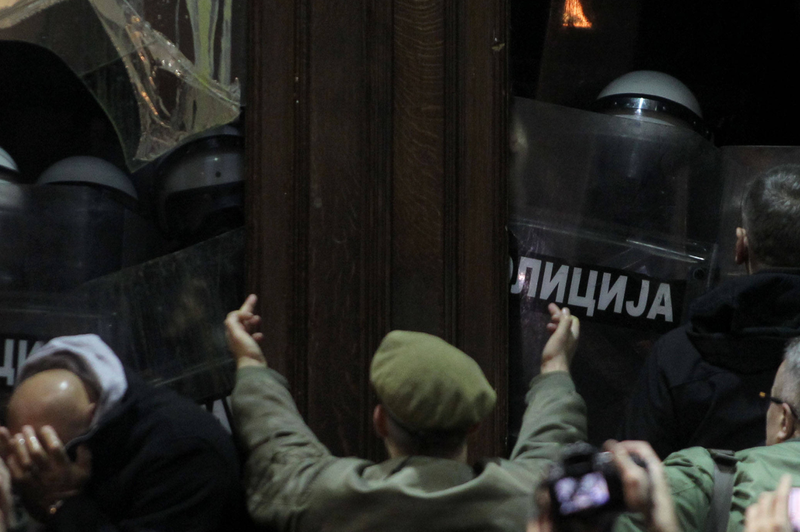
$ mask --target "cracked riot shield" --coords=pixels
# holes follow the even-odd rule
[[[164,154],[184,141],[205,131],[231,122],[239,116],[241,101],[241,79],[244,75],[246,47],[244,25],[246,3],[238,0],[0,0],[0,40],[26,42],[47,48],[60,57],[84,83],[104,109],[117,131],[129,169],[135,170]]]
[[[137,250],[125,245],[129,241],[140,242],[152,237],[147,221],[102,190],[79,185],[17,185],[0,183],[0,306],[0,412],[4,408],[14,386],[18,371],[32,350],[56,336],[95,333],[109,344],[125,365],[153,383],[167,385],[198,401],[216,400],[228,394],[233,387],[234,363],[227,351],[222,322],[229,310],[239,307],[244,290],[244,230],[243,226],[177,251],[146,260],[132,254]]]
[[[599,444],[616,434],[630,392],[651,346],[660,335],[681,324],[689,302],[712,284],[715,274],[715,252],[720,220],[721,170],[719,150],[691,130],[566,108],[516,97],[512,107],[510,202],[510,415],[511,435],[517,435],[525,405],[524,398],[530,381],[538,372],[541,351],[547,339],[548,303],[568,306],[581,320],[581,340],[572,368],[574,380],[588,407],[590,442]]]
[[[169,385],[200,401],[218,398],[232,388],[233,364],[226,352],[221,322],[227,311],[240,305],[244,287],[244,231],[242,227],[169,254],[172,245],[154,226],[145,209],[130,209],[117,202],[114,195],[86,186],[13,184],[0,182],[0,350],[0,407],[14,384],[17,370],[35,346],[55,336],[92,332],[104,337],[125,363],[151,381]],[[246,56],[245,2],[240,0],[0,0],[0,41],[28,44],[52,51],[77,76],[103,108],[115,128],[130,171],[137,170],[177,147],[239,117]],[[32,61],[27,65],[14,65],[17,71],[38,71],[47,78],[46,66]],[[24,139],[24,129],[7,122],[3,127]],[[2,88],[12,91],[15,78],[6,75]],[[146,171],[140,189],[150,189]]]

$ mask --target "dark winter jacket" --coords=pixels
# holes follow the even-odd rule
[[[167,389],[153,387],[127,371],[128,390],[120,402],[104,416],[101,423],[85,442],[92,454],[91,477],[81,495],[67,499],[47,525],[47,530],[70,531],[231,531],[244,529],[242,522],[246,512],[239,476],[238,458],[231,438],[218,421],[199,406]]]
[[[629,404],[620,435],[622,439],[648,440],[662,458],[674,451],[693,446],[739,450],[759,445],[765,440],[765,415],[769,400],[759,395],[762,391],[768,397],[788,339],[800,335],[800,274],[772,270],[732,279],[699,298],[691,306],[689,322],[659,339],[647,361]]]

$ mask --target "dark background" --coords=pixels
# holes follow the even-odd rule
[[[27,43],[10,41],[0,41],[0,64],[2,70],[0,84],[0,146],[10,154],[20,168],[20,183],[33,183],[47,167],[60,160],[75,155],[88,155],[102,158],[125,170],[125,162],[120,141],[112,124],[100,105],[73,71],[54,53],[42,47]],[[131,89],[127,89],[133,119],[138,121],[136,103]]]
[[[561,23],[565,0],[541,1],[510,0],[510,72],[512,94],[567,106],[586,109],[607,84],[622,74],[636,70],[657,70],[678,78],[694,93],[713,132],[715,145],[800,145],[800,102],[796,88],[792,83],[800,42],[800,3],[784,0],[759,2],[678,0],[671,2],[580,0],[584,15],[592,24],[591,28],[566,27]]]

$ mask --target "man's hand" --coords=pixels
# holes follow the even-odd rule
[[[551,320],[546,329],[552,333],[542,352],[540,373],[544,374],[557,371],[569,371],[569,365],[577,347],[580,326],[578,318],[572,316],[568,308],[559,309],[557,305],[552,303],[547,307],[551,315]]]
[[[259,332],[251,332],[260,324],[260,316],[252,314],[258,297],[252,294],[247,297],[240,309],[229,313],[225,321],[226,335],[228,346],[236,362],[238,368],[249,366],[255,366],[266,367],[267,364],[259,343],[263,338],[263,334]]]
[[[641,513],[645,516],[648,528],[651,532],[680,532],[668,483],[663,465],[649,443],[640,441],[630,441],[618,442],[610,440],[605,443],[604,448],[612,453],[621,477],[625,502],[629,510]],[[632,453],[645,462],[646,469],[635,463],[631,457]]]
[[[91,452],[84,446],[78,446],[75,462],[70,459],[64,446],[53,428],[47,425],[42,427],[37,433],[32,427],[27,425],[22,428],[22,432],[11,437],[7,429],[0,427],[0,453],[7,452],[6,462],[13,484],[18,488],[27,508],[38,519],[45,519],[63,500],[78,494],[91,475]]]
[[[783,475],[775,492],[765,492],[760,495],[758,501],[747,508],[745,516],[745,532],[792,532],[793,528],[788,515],[788,502],[791,485],[791,475]]]

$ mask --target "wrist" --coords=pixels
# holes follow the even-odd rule
[[[543,374],[559,371],[569,372],[569,365],[564,357],[556,357],[551,359],[542,361],[540,368],[540,373]]]
[[[266,361],[258,361],[254,359],[246,357],[237,359],[236,361],[237,369],[241,369],[245,367],[267,367]]]

